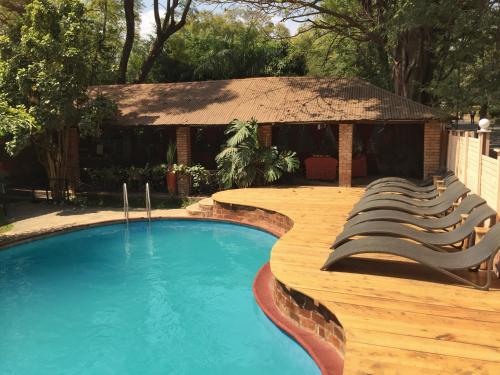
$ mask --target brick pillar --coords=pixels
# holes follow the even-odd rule
[[[177,160],[178,164],[191,165],[191,132],[189,127],[176,127],[176,138]],[[180,195],[185,196],[189,195],[190,191],[191,184],[189,176],[177,175],[178,191]]]
[[[339,186],[344,187],[351,187],[352,177],[352,159],[353,137],[353,124],[340,124],[339,127]]]
[[[68,138],[68,156],[66,176],[68,183],[68,188],[71,193],[75,192],[78,185],[79,180],[80,176],[79,153],[79,134],[77,128],[70,128]]]
[[[268,147],[272,145],[272,126],[270,125],[258,125],[258,137],[260,142],[262,146]]]
[[[424,124],[424,143],[423,174],[423,178],[426,178],[431,175],[435,173],[439,170],[440,164],[440,157],[441,135],[441,124],[437,121],[429,121]]]

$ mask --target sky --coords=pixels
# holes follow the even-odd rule
[[[140,32],[142,37],[144,38],[154,32],[154,23],[153,0],[144,0],[144,7],[141,13],[141,23]],[[222,12],[223,8],[219,5],[201,5],[196,8],[200,9],[217,12]],[[292,21],[286,21],[285,24],[293,36],[297,31],[298,27],[301,26],[297,23]],[[277,23],[280,22],[280,18],[273,18],[273,22]]]

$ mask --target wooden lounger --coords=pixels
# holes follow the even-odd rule
[[[500,248],[500,224],[495,224],[485,235],[480,242],[464,251],[448,253],[446,252],[437,252],[426,247],[420,244],[413,243],[406,240],[392,237],[380,236],[369,237],[351,241],[335,249],[330,255],[321,270],[332,270],[335,263],[342,259],[358,254],[375,253],[379,253],[390,254],[406,258],[430,267],[458,281],[482,290],[488,290],[491,283],[494,257],[497,252]],[[487,279],[484,285],[477,284],[455,274],[450,271],[465,270],[478,266],[485,261],[488,261],[487,272]]]
[[[446,251],[441,246],[452,246],[463,241],[468,238],[472,238],[475,232],[474,228],[483,224],[486,220],[491,219],[493,224],[496,217],[496,211],[485,204],[473,210],[463,223],[454,229],[448,232],[429,232],[416,229],[404,224],[384,221],[371,221],[347,227],[344,231],[337,236],[332,248],[337,248],[356,236],[364,236],[377,235],[397,237],[410,239],[421,243],[434,250],[441,251]],[[442,219],[435,219],[439,221]]]
[[[344,227],[356,225],[364,222],[375,221],[385,221],[411,224],[427,230],[444,229],[448,228],[460,223],[463,214],[468,214],[476,207],[486,204],[486,201],[477,195],[471,194],[464,198],[456,208],[450,213],[439,218],[419,217],[408,213],[391,209],[392,210],[377,210],[365,212],[355,216],[344,224]]]

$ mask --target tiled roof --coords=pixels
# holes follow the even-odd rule
[[[397,121],[438,119],[447,117],[442,112],[381,89],[357,78],[271,77],[176,83],[113,85],[91,87],[90,91],[94,96],[98,91],[115,100],[120,113],[116,121],[116,125],[226,125],[235,118],[246,120],[254,117],[261,123],[287,123],[328,122]]]

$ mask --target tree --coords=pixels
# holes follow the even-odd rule
[[[283,25],[274,25],[269,18],[262,14],[250,13],[238,9],[227,11],[221,14],[215,14],[204,11],[194,14],[187,25],[178,33],[169,39],[151,72],[150,80],[160,82],[184,81],[239,78],[258,76],[303,75],[305,71],[304,57],[296,51],[289,37],[289,32]]]
[[[305,25],[302,31],[316,30],[323,35],[332,35],[360,44],[371,44],[382,58],[386,57],[391,69],[394,93],[425,103],[431,103],[433,99],[427,89],[433,79],[449,72],[442,72],[440,63],[448,58],[453,45],[457,44],[464,38],[474,37],[473,33],[467,35],[459,26],[467,25],[466,30],[480,27],[483,14],[495,8],[494,2],[485,0],[465,0],[458,2],[454,0],[420,0],[398,1],[363,0],[286,0],[282,1],[270,0],[240,0],[238,1],[261,9],[271,15],[280,15],[285,19],[292,19]]]
[[[258,137],[258,125],[255,119],[248,121],[244,121],[234,120],[228,127],[224,133],[231,137],[227,140],[225,149],[215,157],[218,167],[218,175],[224,187],[229,188],[234,186],[243,187],[248,187],[255,184],[259,185],[278,181],[284,173],[291,173],[297,170],[299,166],[299,161],[294,152],[288,151],[278,151],[277,146],[266,147],[261,144]]]
[[[294,38],[294,49],[304,56],[305,62],[305,69],[309,75],[318,76],[330,76],[359,77],[375,85],[391,91],[394,85],[392,85],[391,68],[388,63],[387,54],[372,44],[366,43],[358,43],[346,38],[341,38],[333,34],[328,34],[324,35],[318,30],[311,30],[300,34]]]
[[[83,132],[95,134],[99,131],[95,127],[102,122],[103,117],[111,115],[114,109],[113,105],[100,97],[89,99],[87,95],[87,86],[90,82],[92,54],[90,50],[92,43],[91,21],[87,17],[84,4],[74,0],[33,0],[26,8],[20,24],[11,34],[0,38],[0,91],[3,95],[0,99],[0,136],[7,138],[7,150],[12,156],[30,144],[34,146],[39,160],[46,171],[54,198],[58,200],[62,197],[64,186],[61,182],[67,178],[67,172],[70,131],[81,123]]]
[[[16,18],[24,13],[25,6],[29,3],[30,0],[0,0],[0,32],[4,32],[12,25]]]
[[[464,22],[456,26],[459,30],[449,30],[453,34],[460,33],[461,37],[453,44],[448,52],[448,58],[441,61],[443,75],[436,75],[430,85],[430,89],[435,97],[439,99],[441,105],[452,112],[461,113],[468,113],[475,106],[479,106],[479,118],[500,115],[500,73],[500,30],[498,26],[500,22],[500,6],[482,8],[480,25],[473,22]]]
[[[145,60],[143,62],[136,80],[137,84],[146,81],[154,63],[161,52],[166,41],[186,24],[186,20],[191,7],[192,0],[187,0],[184,2],[179,2],[179,0],[167,0],[165,11],[162,18],[160,17],[159,0],[154,0],[153,3],[154,14],[156,29],[155,36]]]
[[[92,85],[99,84],[108,84],[116,82],[118,70],[118,61],[123,42],[123,35],[125,31],[124,14],[121,0],[86,0],[86,16],[92,24],[91,31],[91,41],[90,52],[92,55],[92,63],[90,77],[90,82]]]
[[[120,62],[117,82],[122,84],[126,82],[126,77],[128,64],[130,56],[133,46],[135,35],[135,23],[134,4],[134,0],[123,0],[126,23],[126,33],[125,40],[122,51]]]

